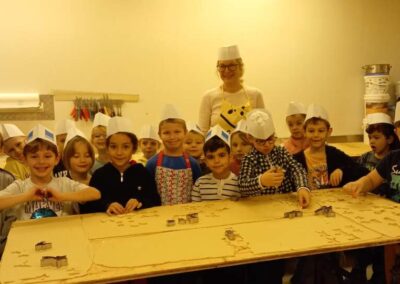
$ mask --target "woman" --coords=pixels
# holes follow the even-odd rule
[[[262,94],[258,89],[242,85],[242,77],[244,72],[242,60],[239,53],[238,47],[235,45],[233,46],[223,47],[219,49],[217,65],[217,69],[220,77],[223,82],[221,86],[207,91],[202,100],[199,115],[199,126],[203,132],[207,132],[210,127],[218,124],[229,132],[235,128],[238,121],[245,117],[245,114],[254,108],[264,108],[264,104]]]

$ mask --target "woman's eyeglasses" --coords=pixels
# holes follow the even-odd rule
[[[221,72],[225,70],[226,69],[228,69],[230,71],[235,71],[237,70],[237,66],[240,64],[231,64],[227,65],[219,64],[221,65],[217,65],[217,70]]]

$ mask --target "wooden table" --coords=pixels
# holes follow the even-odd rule
[[[329,143],[330,146],[333,146],[340,150],[344,152],[351,157],[357,158],[358,157],[367,152],[371,151],[371,149],[369,145],[362,142],[346,142],[342,143]]]
[[[372,195],[355,199],[339,190],[341,189],[314,191],[310,208],[303,209],[303,216],[291,219],[283,218],[285,212],[298,209],[297,200],[293,194],[263,196],[235,201],[204,202],[151,208],[125,215],[110,217],[104,214],[81,215],[37,220],[16,222],[11,230],[0,268],[0,283],[97,283],[127,280],[246,263],[373,246],[398,243],[400,239],[400,204]],[[40,267],[40,258],[45,255],[67,255],[69,264],[62,268]],[[335,217],[316,216],[314,211],[324,205],[331,205],[336,213]],[[188,213],[198,213],[199,222],[192,224],[178,224],[178,218],[185,218]],[[37,252],[34,248],[35,244],[41,241],[52,242],[53,247],[46,251]],[[233,230],[236,237],[233,241],[224,236],[227,229]],[[173,226],[166,226],[167,219],[175,219],[177,224]]]

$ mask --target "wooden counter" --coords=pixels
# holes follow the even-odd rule
[[[342,143],[329,143],[330,146],[333,146],[342,151],[351,157],[355,157],[353,158],[359,157],[363,154],[367,152],[371,151],[371,149],[369,145],[362,142],[344,142]]]
[[[303,211],[303,216],[291,219],[283,218],[285,212],[298,209],[297,200],[294,194],[265,196],[234,201],[203,202],[151,208],[130,214],[110,217],[104,214],[73,216],[16,222],[11,230],[0,268],[0,283],[108,283],[113,281],[133,279],[246,263],[364,247],[396,243],[400,241],[400,204],[372,195],[355,199],[339,190],[323,190],[314,192],[311,206]],[[64,268],[40,267],[40,258],[46,256],[67,255],[69,264]],[[336,213],[335,217],[316,216],[313,211],[324,205],[331,205]],[[184,218],[189,213],[198,213],[199,222],[194,224],[178,224],[178,218]],[[34,248],[35,244],[41,241],[53,242],[53,249],[37,252]],[[224,235],[227,229],[235,230],[236,240],[230,240]],[[176,220],[176,226],[165,226],[168,219]]]

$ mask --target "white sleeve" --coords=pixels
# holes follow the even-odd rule
[[[20,180],[16,180],[8,186],[3,190],[0,191],[0,196],[9,196],[19,194],[24,192],[22,189],[22,185]]]
[[[208,131],[210,127],[211,121],[211,111],[212,113],[211,99],[210,95],[207,94],[203,96],[200,106],[199,113],[198,125],[200,128],[204,133]]]

